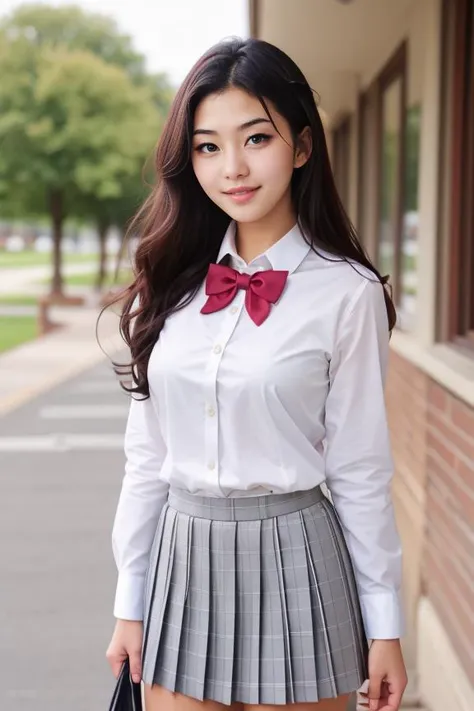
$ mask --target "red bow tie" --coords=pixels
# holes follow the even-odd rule
[[[201,310],[204,315],[223,309],[231,303],[239,288],[246,289],[245,306],[250,316],[257,326],[261,325],[268,316],[270,311],[270,304],[274,304],[281,297],[289,271],[266,270],[252,274],[242,274],[230,267],[214,263],[210,264],[206,280],[206,293],[209,297]]]

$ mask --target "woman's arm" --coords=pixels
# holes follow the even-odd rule
[[[401,549],[391,498],[391,484],[393,469],[383,390],[389,350],[389,334],[382,284],[366,280],[359,287],[346,308],[338,327],[337,342],[330,362],[330,385],[326,408],[326,477],[333,501],[342,525],[355,570],[366,632],[368,639],[398,639],[403,633],[403,618],[400,589],[401,585]]]
[[[161,510],[167,498],[168,485],[159,480],[159,474],[166,453],[166,449],[161,433],[158,417],[151,397],[145,400],[137,400],[132,397],[125,435],[125,450],[126,460],[125,473],[113,527],[112,538],[113,551],[118,570],[118,579],[114,610],[115,618],[131,620],[142,620],[145,577],[151,548]]]

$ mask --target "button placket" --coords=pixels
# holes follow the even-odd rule
[[[221,492],[225,495],[220,486],[220,478],[218,443],[219,431],[219,415],[217,397],[217,378],[221,360],[224,355],[227,344],[238,321],[238,316],[243,305],[244,294],[237,294],[236,299],[240,296],[241,300],[240,306],[235,302],[227,309],[220,326],[216,333],[215,339],[210,349],[203,389],[204,405],[205,459],[204,465],[208,473],[212,473],[217,479],[217,485]],[[236,308],[234,312],[232,306]]]

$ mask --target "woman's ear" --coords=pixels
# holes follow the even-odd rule
[[[294,159],[294,168],[300,168],[309,160],[312,150],[312,135],[310,127],[308,126],[302,130],[297,139],[296,143]]]

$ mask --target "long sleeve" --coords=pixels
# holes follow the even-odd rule
[[[326,437],[326,480],[342,526],[355,569],[366,633],[369,639],[399,638],[403,633],[403,609],[401,599],[401,547],[391,497],[391,485],[393,466],[383,390],[389,350],[388,326],[382,286],[378,283],[366,280],[358,288],[339,323],[337,341],[330,363],[330,383],[325,415]]]
[[[114,556],[118,570],[118,580],[115,599],[114,614],[117,618],[133,620],[143,620],[143,602],[145,579],[151,548],[159,517],[167,496],[168,484],[159,480],[159,475],[166,451],[157,416],[152,399],[140,400],[132,398],[130,407],[125,436],[125,452],[126,458],[125,473],[112,532],[112,543]]]

